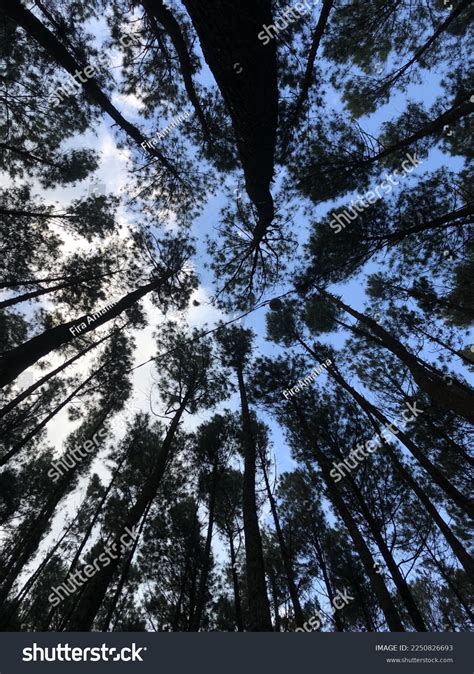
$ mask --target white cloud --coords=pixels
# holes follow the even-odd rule
[[[113,93],[112,100],[113,104],[121,109],[124,109],[124,112],[130,112],[134,113],[139,112],[143,109],[144,103],[134,94],[129,94]]]

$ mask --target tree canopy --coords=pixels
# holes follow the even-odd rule
[[[467,631],[473,628],[472,495],[474,258],[471,130],[474,111],[474,84],[466,55],[472,45],[474,6],[469,0],[423,2],[335,0],[287,4],[286,0],[134,0],[2,0],[0,14],[0,628],[5,631],[309,631],[338,632]]]

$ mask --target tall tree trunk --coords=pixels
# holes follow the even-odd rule
[[[434,556],[431,550],[427,546],[426,548],[433,562],[438,570],[440,574],[444,579],[451,590],[456,597],[466,613],[467,616],[471,623],[474,623],[474,613],[470,607],[468,603],[469,599],[466,600],[461,594],[455,584],[450,577],[449,574],[438,559]]]
[[[119,599],[128,576],[132,561],[148,515],[152,502],[150,501],[141,521],[138,533],[133,543],[132,547],[125,560],[124,566],[121,572],[119,580],[113,597],[105,618],[100,628],[102,632],[107,632],[114,613],[116,610]]]
[[[396,424],[391,424],[385,415],[377,408],[371,404],[351,387],[347,383],[341,375],[334,364],[327,367],[327,369],[330,374],[360,405],[363,409],[368,410],[385,426],[392,426],[397,432],[397,436],[417,460],[435,482],[457,506],[470,516],[473,514],[473,506],[471,500],[459,491],[437,468],[411,439],[407,434],[396,427]],[[298,337],[299,343],[320,362],[322,361],[317,355],[314,350]]]
[[[9,563],[4,565],[0,573],[0,606],[4,603],[13,585],[25,566],[36,551],[45,533],[49,528],[54,514],[58,505],[72,487],[74,481],[81,469],[81,464],[76,463],[61,479],[36,518],[29,522],[25,532],[20,537],[13,550]],[[108,408],[101,416],[89,434],[89,440],[91,440],[104,423],[110,411]],[[92,455],[86,460],[92,460]]]
[[[329,602],[333,606],[334,593],[330,579],[326,562],[314,521],[312,521],[311,524],[313,546],[316,554],[316,558],[322,573],[324,582],[328,596]],[[337,631],[342,632],[344,631],[343,623],[339,612],[335,611],[333,617]]]
[[[380,551],[400,596],[405,605],[406,609],[415,628],[419,632],[423,632],[427,631],[427,627],[420,611],[415,601],[408,584],[404,578],[388,547],[372,514],[369,509],[361,492],[357,484],[350,473],[347,477],[360,508],[362,514],[368,525],[370,533],[373,539]]]
[[[140,287],[124,296],[102,315],[95,319],[90,319],[90,315],[85,315],[77,319],[49,329],[19,346],[7,352],[0,361],[0,387],[4,387],[13,381],[25,370],[47,355],[72,341],[75,337],[71,329],[82,324],[86,326],[77,333],[83,335],[95,330],[134,305],[143,297],[163,285],[174,275],[175,271],[170,271],[163,276],[145,285]]]
[[[18,23],[30,36],[40,44],[51,57],[73,77],[77,72],[81,72],[89,64],[81,64],[56,37],[33,13],[23,6],[20,0],[3,0],[2,7],[2,12]],[[96,79],[92,77],[80,81],[82,87],[91,100],[113,119],[116,125],[122,129],[129,137],[139,145],[146,141],[139,129],[125,119],[112,103],[100,87]],[[157,150],[153,148],[147,148],[147,152],[156,157],[169,172],[179,179],[179,175],[169,161]]]
[[[129,453],[130,449],[129,447],[121,459],[113,473],[112,477],[104,493],[101,498],[97,507],[82,538],[81,542],[74,555],[73,559],[70,564],[63,582],[66,582],[76,569],[78,565],[81,555],[89,539],[102,510],[109,495],[125,461]],[[57,610],[57,606],[51,608],[45,623],[44,628],[45,630],[50,625],[53,617]]]
[[[380,438],[394,465],[401,476],[418,497],[444,536],[456,556],[468,574],[474,575],[474,561],[439,513],[437,508],[432,502],[424,490],[412,476],[408,469],[400,462],[395,452],[389,443],[385,441],[381,434],[380,427],[376,424],[375,418],[385,426],[389,423],[387,418],[363,396],[347,383],[338,370],[332,365],[327,368],[333,378],[358,404],[368,417]],[[322,363],[323,359],[318,357],[317,353],[302,340],[298,338],[299,343],[314,357],[317,362]],[[401,439],[405,445],[405,435]]]
[[[391,631],[404,631],[404,627],[397,609],[383,579],[375,570],[376,566],[375,561],[356,523],[339,492],[339,491],[329,474],[328,463],[322,452],[315,448],[315,453],[322,472],[329,496],[346,527],[353,541],[366,572],[371,582],[374,591],[378,598],[379,603],[386,620],[388,626]]]
[[[92,276],[81,281],[66,281],[48,288],[42,288],[19,295],[0,302],[0,309],[2,309],[25,302],[32,299],[60,290],[79,285],[87,281],[94,280],[111,275],[111,273],[103,273],[103,274]]]
[[[60,281],[72,281],[79,283],[89,280],[90,277],[78,276],[77,277],[71,276],[66,276],[55,276],[43,278],[23,280],[4,280],[0,282],[0,289],[13,288],[25,286],[36,285],[43,283],[50,283]],[[111,272],[106,275],[114,275],[120,272],[119,270],[115,272]]]
[[[365,596],[357,580],[353,578],[351,582],[352,582],[353,590],[356,596],[357,603],[360,606],[363,613],[366,627],[368,632],[373,632],[377,631],[373,620],[368,607],[365,600]]]
[[[474,424],[474,391],[466,385],[456,382],[449,385],[444,382],[442,374],[408,351],[403,344],[375,321],[369,317],[353,309],[338,298],[319,287],[318,290],[323,297],[352,316],[374,333],[378,343],[398,357],[409,369],[416,383],[432,400],[443,408],[454,412]],[[366,335],[370,339],[372,335]]]
[[[51,560],[57,552],[77,520],[77,515],[76,515],[56,543],[48,552],[42,561],[24,584],[13,601],[10,604],[7,610],[2,612],[0,627],[1,629],[11,627],[11,631],[19,631],[17,627],[21,624],[21,620],[15,620],[14,617],[23,600],[33,587]]]
[[[311,46],[308,55],[307,63],[300,91],[296,100],[290,111],[288,120],[285,125],[284,135],[282,141],[279,162],[283,164],[287,156],[287,152],[290,139],[300,118],[303,107],[308,98],[309,93],[314,77],[314,69],[316,57],[322,38],[328,23],[329,15],[334,5],[334,0],[323,0],[323,3],[317,25],[314,32]]]
[[[58,405],[48,414],[44,418],[40,423],[36,426],[21,440],[4,455],[0,459],[0,466],[4,465],[14,456],[32,439],[46,426],[49,421],[53,418],[90,382],[111,362],[107,361],[95,371],[80,384]]]
[[[199,631],[202,616],[207,602],[206,597],[210,564],[210,560],[214,521],[216,498],[218,469],[218,465],[214,464],[213,468],[211,486],[209,495],[208,512],[208,523],[203,564],[200,577],[197,596],[196,609],[191,626],[191,631]]]
[[[318,447],[308,428],[304,413],[296,400],[292,400],[292,409],[297,417],[304,431],[308,445],[312,450],[320,467],[323,479],[326,486],[328,495],[336,511],[342,519],[358,553],[366,573],[370,580],[373,590],[376,595],[390,631],[405,631],[402,621],[384,580],[375,570],[375,560],[363,537],[336,484],[330,475],[331,466],[325,455]],[[308,463],[308,473],[313,473]]]
[[[289,592],[294,610],[295,618],[295,622],[298,627],[302,627],[304,623],[304,616],[299,599],[297,587],[296,588],[295,576],[292,562],[283,534],[280,523],[275,501],[271,489],[265,464],[264,458],[260,452],[260,461],[263,473],[267,495],[270,505],[281,555],[284,567]]]
[[[276,632],[280,632],[281,624],[281,618],[279,612],[280,603],[279,600],[277,584],[274,571],[270,564],[270,568],[268,570],[269,584],[273,603],[274,617],[275,615],[274,622],[275,625],[274,630]]]
[[[196,604],[196,595],[197,577],[198,573],[197,564],[195,563],[195,559],[191,559],[191,571],[189,595],[189,607],[187,625],[187,631],[191,631],[191,625],[193,621],[195,612]]]
[[[127,326],[123,326],[111,332],[99,340],[93,342],[88,346],[81,350],[75,355],[53,370],[45,375],[17,396],[9,403],[0,409],[0,418],[2,418],[33,393],[37,389],[42,386],[77,360],[102,343],[117,334]]]
[[[170,10],[164,3],[163,0],[142,0],[142,4],[149,17],[152,25],[152,29],[156,28],[155,20],[163,26],[170,38],[178,58],[184,85],[189,98],[201,125],[205,140],[209,148],[212,145],[211,136],[203,110],[193,83],[193,66],[191,61],[187,44],[179,24]]]
[[[238,12],[232,0],[217,0],[212,3],[204,3],[200,0],[184,0],[184,4],[198,34],[203,54],[219,88],[232,121],[236,143],[244,172],[246,190],[258,213],[258,224],[254,233],[255,241],[259,242],[273,220],[274,208],[270,187],[273,177],[278,108],[277,66],[275,40],[265,46],[258,38],[259,27],[272,23],[271,0],[240,0]]]
[[[249,621],[248,630],[253,631],[272,631],[272,626],[270,610],[265,579],[265,570],[262,543],[258,519],[255,488],[256,484],[256,456],[257,452],[252,421],[250,413],[242,369],[238,366],[237,375],[240,395],[243,437],[242,441],[244,453],[243,496],[242,500],[246,559],[247,590],[249,606]]]
[[[190,392],[187,392],[172,421],[162,444],[156,465],[145,483],[141,492],[126,518],[114,542],[120,550],[120,536],[127,535],[126,529],[132,529],[137,526],[144,514],[150,502],[155,496],[165,470],[173,441],[182,416],[191,396]],[[116,559],[112,559],[110,564],[95,574],[84,587],[84,591],[74,613],[69,622],[68,629],[72,631],[87,631],[91,629],[97,613],[104,599],[110,584],[120,563],[120,558],[118,554]]]
[[[234,602],[235,614],[237,630],[240,632],[244,632],[244,624],[243,620],[241,602],[238,576],[236,568],[237,561],[235,551],[232,531],[230,529],[227,533],[228,537],[230,550],[231,570],[234,598]]]
[[[445,126],[454,124],[461,119],[471,114],[474,110],[474,104],[469,101],[470,95],[469,93],[462,98],[454,103],[451,108],[446,111],[417,131],[382,150],[374,156],[361,162],[359,166],[369,166],[394,153],[408,149],[416,142],[422,139],[442,132]]]
[[[380,432],[380,428],[375,424],[373,424],[394,466],[402,478],[417,496],[445,538],[448,544],[468,575],[474,576],[474,561],[457,537],[454,534],[449,526],[440,515],[438,510],[429,498],[425,491],[413,477],[407,468],[401,463],[392,447],[385,441]]]
[[[186,551],[185,563],[184,568],[180,584],[180,590],[177,602],[174,610],[174,614],[172,623],[171,627],[172,631],[178,631],[179,623],[181,616],[182,605],[185,593],[186,584],[188,579],[191,563],[191,549],[188,547]]]
[[[423,45],[416,50],[412,58],[394,73],[386,78],[378,89],[383,92],[388,91],[393,85],[411,66],[420,61],[427,50],[429,50],[434,43],[449,27],[462,12],[471,5],[471,0],[461,0],[452,10],[445,20],[439,26]]]

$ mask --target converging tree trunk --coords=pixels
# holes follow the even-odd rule
[[[248,630],[253,631],[273,631],[265,578],[265,570],[262,543],[259,525],[255,490],[256,486],[256,462],[257,452],[252,421],[249,408],[242,368],[238,366],[237,374],[241,406],[242,428],[243,432],[242,438],[244,457],[243,494],[242,498],[245,542],[247,588],[249,608],[249,621]]]
[[[196,608],[191,626],[191,631],[199,631],[202,617],[207,601],[206,595],[208,588],[208,582],[213,531],[216,501],[217,482],[218,472],[218,466],[216,462],[213,467],[211,482],[211,486],[209,494],[208,511],[208,523],[203,563],[198,588]]]
[[[114,541],[119,551],[121,545],[120,538],[127,535],[126,529],[132,530],[136,527],[143,516],[150,502],[155,496],[164,473],[175,435],[186,406],[189,401],[189,394],[187,394],[180,405],[173,418],[161,447],[156,465],[146,482],[136,502],[129,512]],[[72,631],[87,631],[91,629],[98,611],[104,599],[110,584],[121,562],[121,557],[117,554],[116,559],[112,559],[109,565],[104,567],[92,577],[86,585],[75,611],[68,624],[68,629]]]
[[[75,336],[74,332],[82,335],[92,331],[116,317],[131,307],[147,294],[157,289],[173,276],[175,272],[169,272],[163,276],[145,285],[140,287],[124,296],[109,309],[95,319],[85,315],[73,321],[49,329],[19,346],[6,353],[0,360],[0,387],[4,387],[16,379],[22,372],[42,358],[73,340]],[[78,330],[81,325],[85,327]]]
[[[257,37],[265,24],[272,24],[271,0],[241,0],[238,10],[232,0],[221,0],[211,3],[204,3],[200,0],[183,0],[199,37],[204,56],[217,83],[233,123],[236,143],[244,172],[246,190],[258,213],[258,223],[254,233],[255,241],[259,242],[272,222],[274,215],[273,199],[270,190],[270,184],[273,177],[278,108],[278,96],[275,40],[266,46]]]
[[[375,418],[384,426],[388,425],[389,421],[381,411],[373,405],[347,382],[333,364],[326,369],[334,379],[357,403],[366,414],[383,442],[383,445],[399,473],[418,497],[443,534],[459,561],[468,573],[474,574],[474,561],[457,537],[453,533],[440,514],[437,507],[433,503],[425,491],[413,477],[408,469],[401,463],[391,445],[382,438],[380,428],[376,423]],[[434,467],[420,450],[418,450],[405,433],[399,432],[400,439],[410,451],[415,448],[414,458],[423,457],[430,466]],[[299,343],[314,357],[317,362],[322,363],[323,359],[302,340],[298,338]],[[452,497],[455,503],[458,497],[456,492],[450,493],[456,488],[447,481],[447,495]],[[469,500],[461,494],[459,494],[463,509],[466,505],[469,511]],[[435,476],[437,480],[439,472],[436,471]]]
[[[281,527],[275,500],[272,493],[264,458],[260,453],[260,461],[263,473],[267,495],[270,505],[281,554],[285,570],[286,578],[295,616],[295,622],[298,627],[302,627],[304,623],[304,614],[299,599],[298,592],[295,580],[295,575],[291,558],[289,552]]]
[[[447,383],[436,369],[428,365],[418,357],[410,353],[404,345],[374,320],[367,316],[353,309],[338,298],[322,289],[318,289],[321,295],[336,306],[342,309],[368,328],[375,336],[378,343],[398,357],[408,368],[418,386],[436,403],[442,407],[455,412],[470,422],[474,424],[474,391],[466,385],[457,382]],[[365,335],[370,339],[370,334]]]

